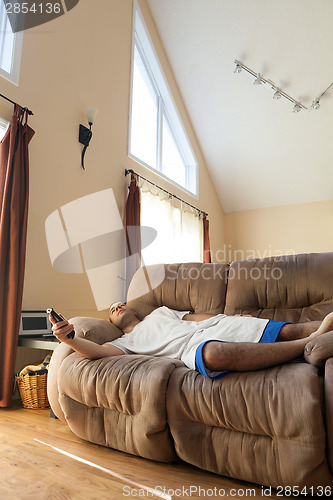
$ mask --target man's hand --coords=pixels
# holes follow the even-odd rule
[[[53,326],[52,328],[53,334],[60,342],[71,343],[72,339],[69,338],[68,335],[70,333],[74,330],[74,326],[68,322],[64,317],[62,322],[57,322],[57,324],[51,315],[50,316],[49,314],[49,318]]]

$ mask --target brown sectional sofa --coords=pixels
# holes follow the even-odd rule
[[[269,486],[324,487],[333,485],[333,332],[309,342],[302,359],[265,370],[243,373],[233,373],[214,381],[186,368],[181,361],[133,354],[88,361],[64,344],[59,345],[52,356],[48,379],[48,396],[54,413],[67,424],[75,434],[86,440],[150,459],[166,462],[181,459],[202,468],[225,476]],[[128,292],[128,303],[142,317],[161,305],[180,310],[232,314],[250,314],[257,317],[296,322],[321,319],[333,309],[333,253],[296,255],[221,264],[202,264],[196,263],[149,266],[138,271],[133,279]],[[76,334],[101,344],[120,336],[118,328],[104,320],[92,318],[73,318]]]

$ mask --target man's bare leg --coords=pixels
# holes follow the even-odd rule
[[[299,339],[306,338],[315,333],[319,331],[319,335],[328,331],[333,330],[333,313],[329,313],[324,319],[323,321],[311,321],[304,323],[292,323],[283,325],[277,338],[277,341],[287,341]]]
[[[310,321],[305,323],[288,323],[283,325],[276,340],[277,342],[295,340],[309,337],[313,333],[318,330],[322,323],[322,321]]]
[[[310,340],[306,339],[300,339],[296,340],[276,343],[245,343],[210,341],[205,344],[202,351],[204,364],[209,370],[216,371],[249,371],[258,370],[270,367],[290,361],[302,355],[306,344]]]
[[[250,371],[262,369],[270,367],[293,360],[303,355],[305,345],[312,339],[329,331],[333,330],[333,313],[329,313],[316,330],[304,338],[274,343],[240,343],[213,341],[207,342],[203,348],[203,361],[207,369],[214,371]]]

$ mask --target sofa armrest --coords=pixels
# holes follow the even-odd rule
[[[74,325],[75,335],[92,341],[99,344],[114,340],[123,334],[119,328],[107,321],[102,319],[90,317],[75,317],[69,320]],[[56,348],[52,355],[49,367],[47,388],[48,398],[52,410],[57,417],[65,422],[65,418],[59,402],[58,376],[58,372],[63,362],[73,351],[67,344],[61,343]]]
[[[84,358],[76,352],[64,360],[59,370],[58,384],[59,390],[59,402],[67,423],[73,432],[83,439],[105,446],[150,459],[166,462],[175,461],[176,456],[167,421],[166,404],[166,394],[170,376],[176,367],[184,366],[181,361],[160,357],[137,355],[122,355],[93,360]]]
[[[74,352],[70,347],[63,343],[60,343],[53,352],[49,365],[47,381],[47,394],[50,405],[54,415],[64,422],[66,421],[63,413],[59,403],[58,376],[58,371],[64,359],[70,354]]]
[[[307,362],[314,365],[318,367],[322,367],[327,359],[333,356],[333,330],[320,336],[308,342],[305,347],[304,352],[304,357]]]
[[[324,379],[325,385],[324,389],[325,393],[325,401],[326,423],[327,447],[328,462],[333,475],[333,356],[325,363],[325,374]]]
[[[325,421],[327,441],[327,456],[329,467],[333,473],[333,330],[312,340],[306,345],[304,352],[304,357],[307,362],[318,367],[324,367],[324,387],[325,409]]]

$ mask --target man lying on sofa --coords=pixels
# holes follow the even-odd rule
[[[67,320],[55,323],[50,315],[50,320],[54,325],[52,329],[58,340],[65,343],[83,356],[94,359],[125,354],[141,354],[170,357],[182,360],[186,366],[201,373],[210,378],[219,378],[231,371],[250,371],[262,369],[287,362],[301,356],[307,343],[314,338],[333,329],[333,312],[327,315],[323,321],[313,321],[295,324],[245,316],[227,316],[223,314],[192,313],[188,311],[176,311],[163,306],[156,309],[142,320],[137,317],[137,313],[124,303],[117,302],[111,306],[109,312],[110,321],[123,331],[123,335],[114,341],[99,345],[86,339],[75,337],[71,339],[66,336],[74,328]]]

